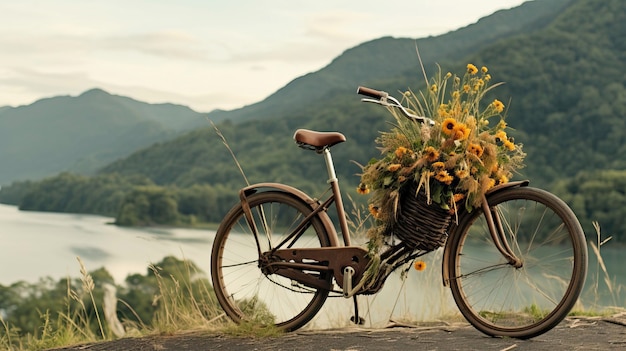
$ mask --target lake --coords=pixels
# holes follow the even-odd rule
[[[149,264],[158,262],[166,256],[170,255],[191,260],[207,270],[210,265],[210,252],[214,233],[209,231],[177,228],[159,229],[150,228],[146,229],[124,228],[109,224],[114,219],[99,216],[40,212],[19,211],[15,206],[0,205],[0,238],[2,245],[0,284],[6,285],[21,280],[34,283],[41,277],[49,276],[56,279],[64,277],[80,277],[80,267],[76,257],[80,257],[89,272],[104,266],[114,278],[117,284],[121,284],[128,274],[136,273],[146,274]]]
[[[137,273],[146,274],[149,264],[158,262],[168,255],[191,260],[207,273],[210,269],[210,254],[214,232],[209,230],[170,228],[124,228],[109,224],[114,219],[101,216],[20,211],[15,207],[0,204],[0,237],[2,245],[0,284],[7,286],[18,281],[36,282],[43,277],[58,279],[66,277],[80,278],[80,268],[77,257],[82,260],[89,272],[104,266],[115,280],[116,284],[122,284],[127,275]],[[412,320],[431,320],[438,317],[458,313],[448,290],[441,285],[440,250],[425,256],[429,268],[424,272],[410,271],[407,280],[401,280],[399,275],[391,276],[379,294],[359,297],[361,312],[372,325],[385,325],[389,319],[401,319],[409,315]],[[626,309],[626,267],[623,263],[623,248],[609,242],[600,250],[609,275],[605,277],[590,248],[589,274],[582,301],[586,308],[597,306],[620,306]],[[333,298],[328,301],[317,318],[308,327],[339,326],[347,322],[352,310],[351,300]],[[612,293],[607,287],[607,279],[612,287]],[[595,234],[588,239],[595,241]]]

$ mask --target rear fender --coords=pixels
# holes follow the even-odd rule
[[[443,285],[448,287],[451,273],[449,270],[449,261],[454,259],[450,257],[452,250],[450,243],[452,238],[461,233],[457,233],[459,223],[463,223],[465,217],[471,215],[463,208],[458,211],[458,220],[454,221],[453,222],[449,229],[449,236],[446,242],[442,259],[442,271]],[[510,182],[493,187],[484,195],[487,200],[493,195],[511,188],[518,187],[524,187],[529,185],[529,180],[524,180],[522,181]],[[482,209],[478,208],[474,211],[482,211]]]
[[[315,200],[300,190],[291,186],[283,184],[267,182],[268,183],[258,183],[242,188],[239,193],[241,203],[245,210],[248,203],[247,201],[247,197],[257,192],[272,191],[277,191],[289,194],[301,200],[310,206],[311,209],[317,209],[320,205],[318,201]],[[340,246],[339,243],[338,236],[333,223],[325,210],[318,213],[320,219],[321,219],[327,233],[331,246]]]

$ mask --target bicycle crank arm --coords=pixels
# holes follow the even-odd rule
[[[367,256],[367,251],[360,247],[353,247],[297,248],[275,250],[271,255],[272,258],[267,267],[271,269],[278,268],[275,273],[281,275],[294,279],[303,284],[307,285],[319,282],[320,279],[315,274],[305,273],[313,271],[316,272],[331,271],[337,284],[343,289],[346,281],[344,276],[345,270],[349,266],[352,279],[349,285],[355,286],[361,279],[365,271],[370,260]],[[281,261],[276,261],[277,257]]]

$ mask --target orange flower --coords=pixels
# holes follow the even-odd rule
[[[432,165],[434,169],[444,169],[445,167],[445,163],[440,161],[438,162],[433,163],[433,165]]]
[[[406,154],[410,152],[410,150],[402,146],[400,146],[395,150],[395,154],[397,158],[400,158]]]
[[[450,185],[454,179],[454,177],[450,175],[449,174],[446,170],[441,170],[435,174],[435,179],[439,180],[438,181],[447,185]]]
[[[455,202],[455,203],[460,201],[464,199],[465,198],[465,194],[459,193],[457,193],[453,195],[453,202]]]
[[[395,172],[396,171],[402,167],[401,164],[390,164],[387,168],[387,170],[391,172]]]
[[[370,191],[370,190],[367,184],[362,183],[361,182],[357,188],[357,193],[365,195],[369,193]]]
[[[464,140],[468,138],[471,131],[470,130],[465,124],[461,123],[458,124],[454,126],[452,136],[454,140]]]
[[[460,169],[455,172],[455,174],[459,179],[463,179],[469,176],[469,171],[465,169]]]
[[[420,260],[414,262],[414,269],[418,271],[423,271],[425,270],[427,266],[425,262]]]
[[[456,125],[457,124],[455,119],[453,118],[447,118],[443,121],[442,126],[442,130],[444,134],[448,135],[452,135],[454,129]]]
[[[481,145],[472,143],[470,143],[468,147],[468,152],[475,155],[480,158],[482,155],[484,151]]]
[[[434,147],[430,146],[424,150],[424,155],[429,162],[433,162],[437,160],[439,157],[439,153]]]
[[[379,207],[372,205],[374,204],[369,204],[369,211],[373,217],[377,219],[379,218],[381,213]]]

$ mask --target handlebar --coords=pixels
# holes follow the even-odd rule
[[[428,123],[430,126],[435,124],[434,120],[427,117],[418,116],[408,111],[398,100],[391,96],[386,92],[377,90],[370,88],[359,86],[357,89],[357,93],[361,95],[367,96],[370,98],[362,98],[361,101],[366,102],[375,103],[383,106],[396,108],[401,111],[404,116],[412,120],[422,123]]]

